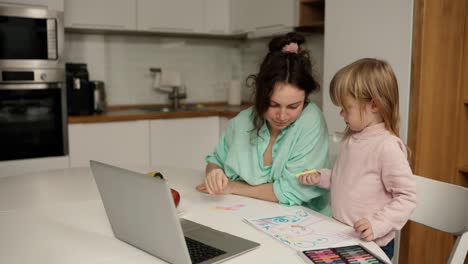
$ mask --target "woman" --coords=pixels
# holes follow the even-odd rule
[[[303,37],[295,33],[289,33],[286,35],[272,39],[269,44],[269,52],[263,60],[258,74],[249,76],[255,86],[254,106],[239,113],[236,117],[229,121],[227,129],[217,145],[214,152],[206,157],[207,164],[205,181],[196,187],[198,191],[213,194],[235,194],[290,205],[305,205],[314,210],[330,215],[328,192],[318,187],[311,189],[300,184],[295,175],[307,168],[317,168],[328,167],[328,133],[322,114],[316,105],[308,101],[308,95],[320,88],[312,75],[312,68],[308,52],[299,48],[305,41]]]

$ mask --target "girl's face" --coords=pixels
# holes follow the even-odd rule
[[[381,122],[384,122],[380,115],[376,106],[373,102],[365,103],[362,105],[355,99],[349,96],[345,96],[343,103],[344,103],[340,114],[351,131],[357,132],[361,131],[365,128]]]
[[[280,130],[285,128],[297,119],[301,113],[303,109],[305,100],[305,92],[301,90],[295,86],[287,83],[277,82],[273,88],[273,93],[270,99],[270,104],[268,110],[265,112],[264,117],[267,121],[269,125],[270,129],[270,133],[278,133]]]

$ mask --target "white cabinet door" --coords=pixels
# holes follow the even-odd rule
[[[137,25],[138,30],[148,31],[169,32],[203,32],[203,16],[204,0],[138,0],[137,16],[138,20]]]
[[[88,166],[91,159],[110,163],[118,166],[129,167],[143,167],[145,168],[149,166],[149,121],[145,120],[141,121],[116,122],[85,124],[69,124],[70,166],[73,167]]]
[[[289,31],[297,24],[297,9],[298,7],[297,0],[231,0],[231,29],[233,33],[246,32],[250,32],[256,35],[261,36]]]
[[[255,4],[254,7],[257,11],[253,21],[255,30],[272,30],[276,28],[293,27],[295,24],[295,12],[296,4],[295,0],[254,0]]]
[[[64,0],[0,0],[0,5],[22,6],[28,6],[42,8],[46,8],[51,10],[62,11],[64,10]]]
[[[151,142],[151,166],[170,166],[186,168],[203,169],[206,165],[204,159],[206,155],[213,151],[219,137],[219,117],[204,117],[200,118],[194,118],[155,120],[150,120]]]
[[[0,177],[14,176],[29,173],[33,173],[50,170],[57,169],[63,169],[69,167],[69,156],[63,156],[61,157],[52,157],[31,159],[8,161],[4,161],[0,162]]]
[[[229,11],[229,0],[204,0],[204,32],[211,34],[228,34],[230,29],[229,26],[229,20],[230,16]]]
[[[254,27],[255,11],[252,7],[256,2],[255,0],[230,0],[230,23],[231,33],[235,34],[240,33],[245,33],[253,30]]]
[[[136,0],[65,0],[65,27],[72,28],[98,29],[129,30],[136,30]]]
[[[220,117],[219,120],[220,136],[224,133],[225,133],[226,130],[228,125],[229,119],[225,117]]]

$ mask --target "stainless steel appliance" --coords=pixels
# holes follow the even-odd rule
[[[11,160],[65,155],[68,154],[67,120],[65,99],[64,78],[64,69],[57,69],[54,71],[51,70],[46,72],[38,70],[46,75],[50,82],[43,82],[34,78],[39,75],[36,71],[16,70],[0,70],[1,81],[0,88],[0,160]]]
[[[2,6],[0,3],[0,69],[13,69],[17,68],[28,69],[50,69],[63,68],[62,53],[64,45],[63,12],[52,11],[45,9],[21,7]],[[39,73],[42,81],[48,81],[47,76]]]
[[[99,113],[105,112],[107,109],[107,103],[105,90],[104,83],[105,82],[101,81],[93,80],[95,81],[90,81],[92,88],[94,92],[94,112]]]
[[[64,44],[63,13],[36,8],[3,6],[0,3],[0,160],[9,160],[68,155],[67,113],[66,104],[65,73],[62,55]]]

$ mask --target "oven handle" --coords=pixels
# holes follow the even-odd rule
[[[41,89],[60,89],[63,87],[63,83],[29,83],[31,84],[23,83],[16,83],[14,84],[10,83],[6,84],[1,82],[0,86],[0,90],[20,90]]]

